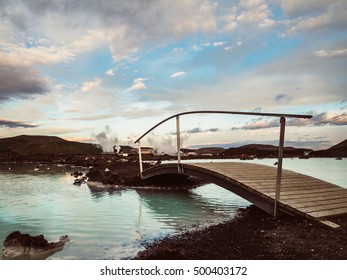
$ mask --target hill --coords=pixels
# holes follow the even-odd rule
[[[222,155],[227,156],[238,157],[242,155],[243,154],[251,155],[259,157],[277,157],[278,153],[278,146],[258,144],[249,144],[251,145],[246,145],[236,148],[230,148],[226,150],[222,153]],[[305,149],[290,147],[284,147],[284,156],[289,157],[294,157],[303,156],[309,152],[313,151],[309,149]]]
[[[98,154],[102,152],[102,150],[99,146],[92,144],[69,141],[63,139],[55,136],[37,136],[21,135],[16,137],[4,138],[0,139],[0,152],[9,152],[16,153],[20,155],[47,154]]]
[[[347,139],[343,141],[338,144],[335,145],[329,148],[328,150],[344,149],[347,149]]]
[[[314,151],[310,153],[310,157],[347,157],[347,139],[325,150]]]
[[[187,154],[190,153],[194,153],[198,155],[211,154],[216,155],[220,154],[225,151],[225,149],[221,147],[201,147],[203,148],[193,149],[181,149],[181,151]]]

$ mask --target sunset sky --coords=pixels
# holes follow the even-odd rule
[[[18,1],[0,0],[0,138],[21,135],[54,135],[70,140],[106,144],[132,144],[135,139],[156,123],[169,116],[183,111],[198,110],[221,110],[302,114],[313,114],[313,119],[305,121],[288,118],[285,144],[298,147],[325,148],[347,139],[347,1],[327,0],[243,0],[239,1],[185,0],[168,1],[158,0],[107,0],[101,1],[83,0],[40,0]],[[278,119],[225,115],[194,115],[181,118],[183,147],[207,145],[237,146],[248,143],[278,143]],[[171,121],[144,139],[144,144],[156,145],[164,150],[174,145],[175,122]]]

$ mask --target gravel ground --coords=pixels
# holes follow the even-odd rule
[[[331,221],[340,225],[340,228],[334,229],[320,223],[299,217],[294,217],[283,214],[277,220],[254,206],[251,206],[246,209],[240,210],[237,217],[231,221],[204,229],[199,231],[183,233],[170,238],[165,238],[150,245],[146,250],[139,253],[135,259],[172,259],[176,260],[197,259],[245,259],[254,260],[258,259],[273,260],[289,260],[328,259],[332,260],[341,259],[347,259],[347,216],[336,218]]]

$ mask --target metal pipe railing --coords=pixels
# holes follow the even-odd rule
[[[284,148],[285,126],[286,122],[286,121],[285,117],[281,117],[280,120],[280,131],[279,146],[277,168],[276,187],[275,199],[274,210],[274,216],[277,217],[278,215],[278,203],[280,199],[280,193],[282,174],[283,152]]]
[[[180,130],[180,120],[179,116],[176,116],[176,129],[177,145],[177,159],[178,173],[181,173],[180,162],[181,164],[181,147]]]

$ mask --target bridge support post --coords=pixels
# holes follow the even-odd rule
[[[180,121],[179,116],[176,116],[176,128],[177,144],[177,161],[178,169],[178,173],[181,173],[181,169],[180,165],[181,161],[181,149],[180,132]]]
[[[140,175],[142,179],[143,166],[142,163],[142,159],[141,146],[140,141],[138,141],[138,149],[139,159],[140,171]]]
[[[280,120],[280,135],[279,142],[278,161],[277,169],[276,188],[275,200],[274,211],[274,216],[277,217],[278,215],[278,202],[280,198],[280,193],[282,174],[283,152],[284,146],[285,127],[286,121],[285,117],[281,117]]]

